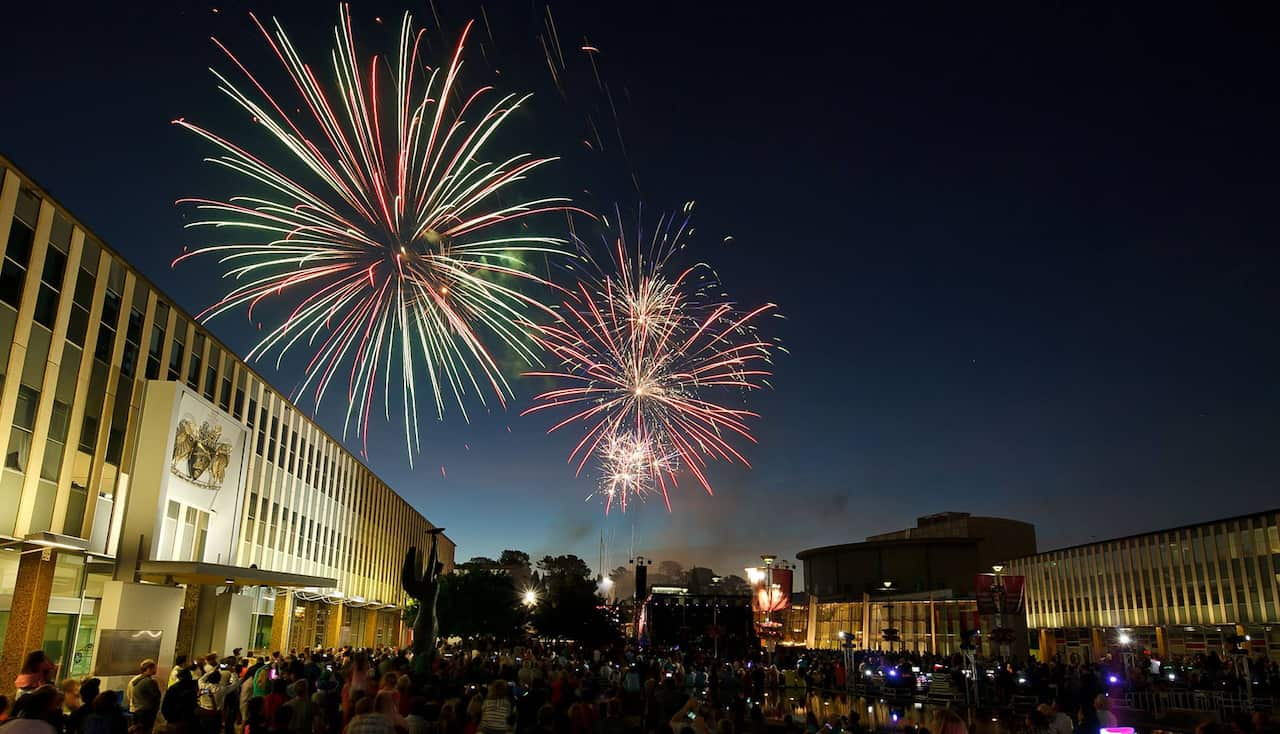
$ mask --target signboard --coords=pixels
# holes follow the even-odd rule
[[[183,388],[176,392],[176,404],[170,413],[164,469],[160,484],[150,558],[157,560],[203,561],[224,563],[234,558],[236,525],[243,488],[245,458],[250,445],[246,429],[228,414]],[[153,440],[148,432],[139,441]]]
[[[147,659],[157,660],[160,656],[162,630],[134,630],[102,629],[99,633],[99,645],[93,675],[98,677],[109,676],[134,675],[138,673],[140,662]]]

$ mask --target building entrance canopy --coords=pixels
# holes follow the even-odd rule
[[[330,589],[337,586],[336,579],[211,563],[188,561],[144,561],[139,564],[139,578],[153,583],[170,584],[261,586],[285,588]]]

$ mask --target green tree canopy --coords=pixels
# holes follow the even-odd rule
[[[539,634],[545,637],[575,640],[588,645],[597,645],[617,637],[619,631],[611,624],[602,607],[603,601],[596,593],[596,584],[586,563],[575,555],[546,556],[537,564],[542,573],[540,597],[532,613],[532,621]]]
[[[462,570],[442,577],[438,604],[439,628],[442,636],[469,638],[491,637],[500,641],[518,640],[522,635],[527,616],[526,608],[520,603],[519,593],[510,575],[482,568]]]

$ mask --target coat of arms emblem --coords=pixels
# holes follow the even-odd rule
[[[192,420],[184,418],[178,424],[172,456],[171,472],[199,486],[215,490],[221,487],[231,458],[231,444],[222,441],[222,427],[207,420],[198,425]]]

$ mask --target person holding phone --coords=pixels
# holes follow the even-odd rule
[[[713,734],[713,722],[710,707],[695,697],[691,696],[681,709],[677,711],[669,722],[672,730],[678,732],[686,727],[692,728],[695,734]]]

